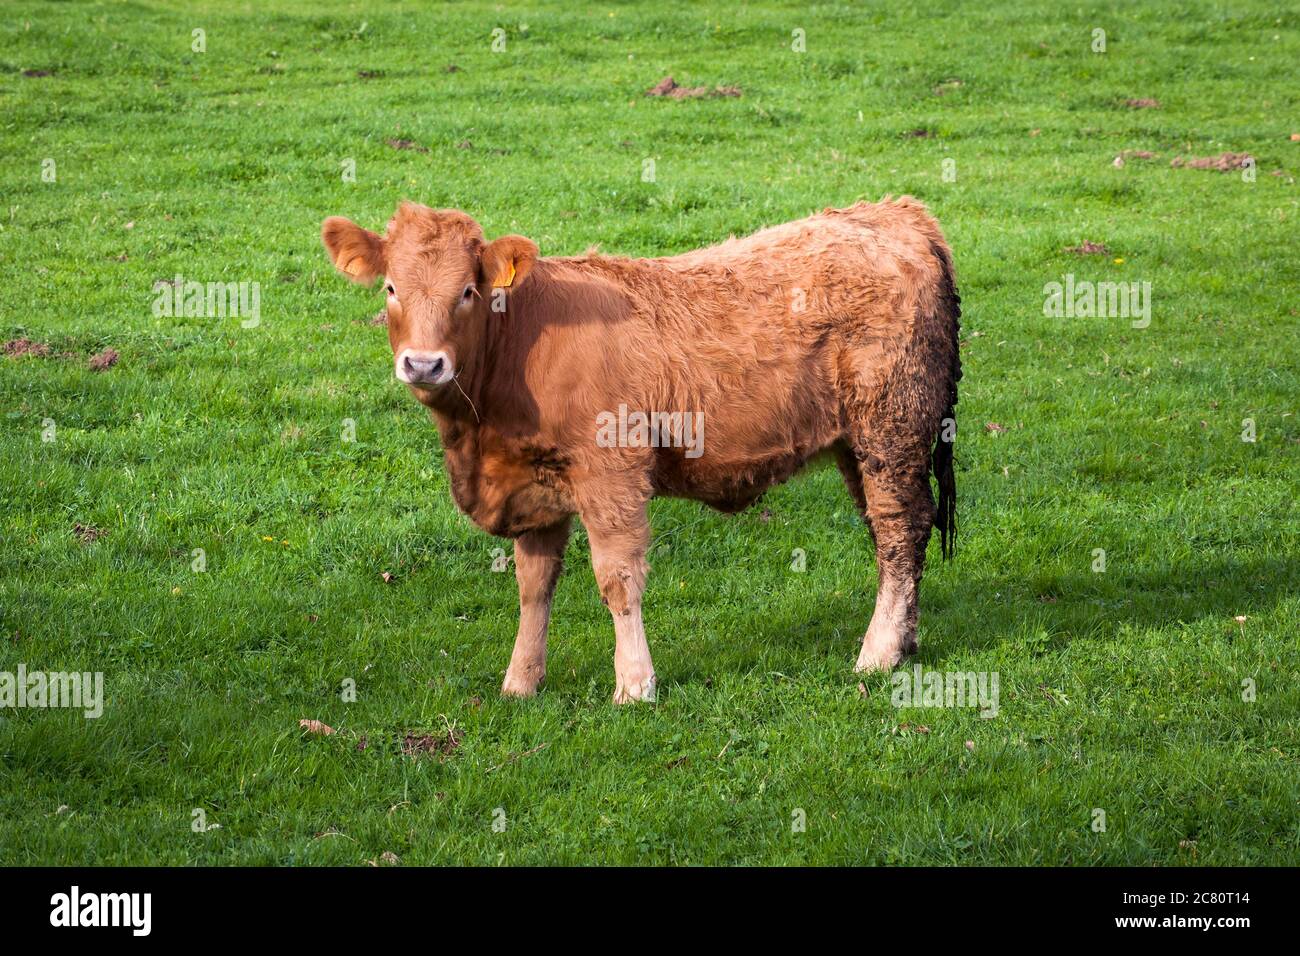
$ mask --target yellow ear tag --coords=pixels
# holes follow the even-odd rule
[[[516,270],[512,260],[508,265],[508,272],[499,273],[496,280],[493,284],[497,287],[511,287],[516,274]]]

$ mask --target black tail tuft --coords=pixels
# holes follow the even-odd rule
[[[938,487],[937,511],[934,526],[940,530],[942,555],[945,560],[951,558],[955,549],[956,531],[956,490],[954,468],[954,448],[956,428],[955,407],[957,400],[957,385],[962,376],[960,356],[959,324],[961,300],[956,288],[950,255],[945,247],[936,243],[931,248],[941,265],[944,287],[941,291],[942,308],[948,313],[942,317],[951,324],[948,403],[932,455],[932,468]]]
[[[956,492],[954,466],[955,410],[950,405],[945,414],[943,425],[933,451],[932,466],[938,487],[937,513],[934,524],[940,532],[942,557],[946,560],[953,556],[956,536]]]

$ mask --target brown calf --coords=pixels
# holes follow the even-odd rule
[[[696,499],[725,512],[739,512],[820,453],[832,453],[875,540],[879,574],[877,601],[856,665],[859,670],[890,668],[916,649],[917,594],[932,526],[940,529],[945,556],[955,532],[952,420],[960,369],[957,338],[959,309],[949,250],[935,221],[918,201],[905,198],[836,209],[683,255],[640,260],[607,256],[539,258],[536,244],[516,234],[487,242],[479,225],[465,213],[402,203],[382,237],[338,216],[323,222],[322,238],[337,268],[363,284],[383,275],[395,372],[437,421],[455,503],[484,530],[513,539],[522,618],[502,693],[530,696],[544,677],[549,610],[574,514],[587,526],[596,580],[616,626],[616,702],[654,699],[656,680],[641,618],[648,540],[647,502],[658,494]],[[940,488],[938,510],[929,487],[932,466]]]

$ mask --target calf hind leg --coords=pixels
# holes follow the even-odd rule
[[[879,581],[875,607],[855,668],[859,671],[888,670],[917,649],[918,591],[924,567],[926,551],[936,513],[929,480],[930,462],[928,442],[909,438],[857,456],[867,507],[867,518],[875,541]]]

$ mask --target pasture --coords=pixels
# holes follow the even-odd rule
[[[1278,2],[886,4],[533,4],[21,2],[0,23],[0,341],[0,670],[102,672],[104,711],[0,706],[0,864],[1300,864],[1300,408],[1298,216],[1300,13]],[[380,229],[401,198],[467,210],[492,235],[522,232],[549,254],[665,255],[888,192],[926,201],[952,245],[963,304],[957,443],[958,553],[946,564],[932,541],[920,609],[921,667],[998,676],[997,715],[969,707],[894,707],[891,678],[851,671],[876,592],[874,551],[834,467],[808,472],[734,518],[679,501],[655,501],[645,622],[660,684],[657,704],[611,706],[613,634],[578,527],[554,604],[547,685],[535,700],[498,698],[518,615],[509,544],[477,531],[452,505],[434,426],[393,376],[379,294],[337,276],[319,243],[320,220],[336,213]],[[1100,316],[1073,297],[1051,315],[1049,284],[1124,283],[1150,313]],[[238,315],[171,307],[175,282],[247,284]],[[740,96],[646,97],[665,75],[685,87],[739,87]],[[303,733],[299,720],[321,720],[334,734]]]

